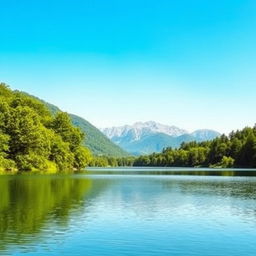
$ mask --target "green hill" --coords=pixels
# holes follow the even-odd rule
[[[70,117],[73,124],[74,125],[78,127],[84,132],[86,136],[85,135],[84,145],[90,149],[94,155],[102,155],[116,157],[124,157],[130,155],[122,149],[105,136],[102,132],[86,120],[78,116],[73,114],[69,114]],[[54,105],[39,99],[42,103],[43,102],[52,113],[55,114],[62,110],[59,109],[59,108]]]
[[[83,131],[84,131],[86,135],[85,144],[94,154],[99,155],[104,155],[117,157],[121,157],[128,156],[129,154],[115,144],[98,130],[97,128],[84,119],[78,116],[71,114],[70,115],[73,124],[78,127]]]

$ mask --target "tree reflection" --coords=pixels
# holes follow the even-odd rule
[[[0,182],[0,250],[5,248],[8,243],[21,244],[36,236],[46,224],[49,225],[54,221],[62,225],[66,225],[72,210],[82,208],[86,202],[83,198],[90,192],[92,185],[92,181],[87,178],[76,178],[68,176],[23,176],[19,177],[1,177]]]

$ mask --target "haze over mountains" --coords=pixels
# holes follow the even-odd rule
[[[219,132],[213,130],[205,129],[197,130],[191,133],[185,130],[175,126],[171,126],[162,124],[152,121],[147,122],[137,122],[132,125],[126,125],[118,127],[105,128],[101,129],[104,134],[115,143],[128,152],[136,155],[147,154],[155,152],[161,152],[163,148],[170,147],[174,148],[179,147],[182,142],[196,141],[198,142],[202,141],[211,140],[221,135]]]

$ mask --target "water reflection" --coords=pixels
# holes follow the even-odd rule
[[[232,176],[230,177],[238,176],[242,176],[246,177],[251,176],[256,177],[256,169],[227,169],[219,168],[221,169],[215,168],[177,168],[173,167],[169,168],[170,167],[162,168],[145,167],[133,168],[128,167],[126,168],[98,168],[93,167],[88,169],[88,174],[97,175],[173,175],[202,176]]]
[[[132,210],[136,211],[136,217],[141,219],[154,215],[154,218],[159,218],[159,216],[167,217],[161,213],[165,211],[169,218],[172,213],[172,218],[176,218],[175,215],[184,214],[180,210],[182,209],[191,216],[198,214],[209,214],[211,210],[213,215],[223,213],[226,208],[227,212],[220,218],[224,219],[228,216],[233,215],[239,215],[243,218],[246,214],[246,218],[250,218],[256,224],[256,177],[233,177],[185,176],[168,175],[164,176],[150,175],[143,175],[139,176],[133,175],[95,175],[100,179],[108,180],[112,182],[109,192],[111,192],[111,206],[114,210],[125,206],[124,213]],[[109,202],[109,194],[103,199]]]
[[[256,178],[252,177],[164,175],[165,170],[152,171],[159,175],[152,174],[134,175],[129,170],[119,170],[122,175],[115,171],[114,175],[105,175],[102,169],[97,175],[90,172],[86,175],[54,176],[24,176],[0,177],[0,255],[36,255],[93,255],[202,255],[254,255],[256,248],[255,242],[256,236]]]
[[[68,225],[69,215],[73,209],[78,209],[86,203],[83,199],[86,194],[90,192],[92,185],[91,179],[82,179],[72,178],[68,176],[59,177],[55,176],[22,176],[16,177],[0,177],[0,241],[1,249],[10,243],[21,244],[25,243],[32,239],[53,220],[61,225]]]

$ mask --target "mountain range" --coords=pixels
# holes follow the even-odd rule
[[[204,141],[211,140],[221,135],[219,132],[213,130],[205,129],[197,130],[191,133],[183,129],[179,128],[175,126],[171,126],[162,124],[152,121],[146,122],[138,122],[132,125],[126,125],[117,127],[105,128],[100,130],[113,142],[128,152],[135,155],[148,154],[155,152],[161,152],[163,148],[170,147],[176,148],[180,146],[182,142],[186,142],[195,141],[199,142]]]

